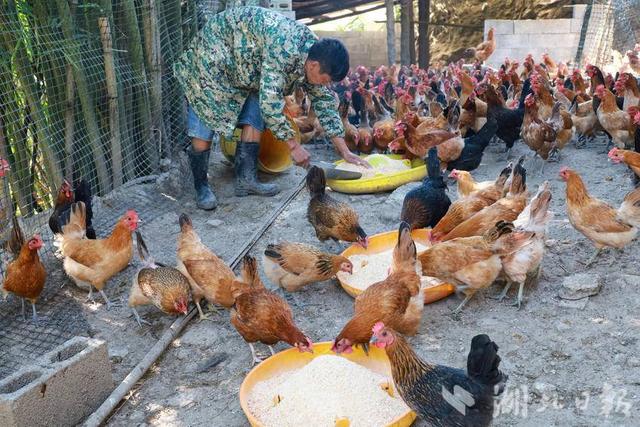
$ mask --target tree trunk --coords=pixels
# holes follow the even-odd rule
[[[414,1],[412,0],[411,1],[408,9],[410,26],[409,27],[409,46],[410,64],[417,64],[416,53],[416,41],[415,36]]]
[[[430,58],[429,33],[429,28],[428,24],[430,15],[430,0],[418,0],[418,8],[419,20],[418,29],[418,59],[419,67],[425,69],[429,66]]]
[[[106,160],[101,141],[97,118],[95,112],[95,104],[92,98],[88,82],[83,68],[81,62],[81,56],[79,46],[75,38],[72,17],[67,0],[56,0],[67,50],[72,66],[74,77],[77,87],[86,128],[88,134],[90,147],[93,155],[98,179],[98,191],[102,194],[109,192],[112,188],[106,164]]]
[[[387,58],[389,67],[396,62],[395,27],[394,0],[385,0],[386,10],[387,52]]]
[[[401,0],[401,64],[404,65],[408,65],[411,63],[410,44],[410,28],[412,25],[410,18],[409,10],[412,6],[412,0]]]

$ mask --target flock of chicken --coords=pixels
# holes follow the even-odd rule
[[[456,312],[478,291],[488,288],[501,275],[507,280],[500,300],[515,282],[519,287],[516,303],[520,308],[525,281],[538,275],[545,248],[545,234],[551,198],[548,182],[543,183],[529,200],[523,157],[507,164],[493,182],[475,182],[469,172],[479,167],[484,150],[494,137],[506,143],[507,154],[519,138],[543,160],[558,160],[562,149],[577,134],[577,146],[602,131],[615,146],[607,154],[612,161],[625,164],[640,175],[640,92],[637,79],[630,73],[606,77],[596,66],[587,66],[590,85],[578,70],[573,71],[545,56],[539,65],[528,55],[519,74],[519,63],[507,60],[496,73],[477,64],[467,69],[459,63],[422,70],[417,67],[381,67],[372,74],[362,66],[348,79],[336,86],[349,147],[362,153],[394,151],[426,160],[428,175],[421,185],[408,193],[403,204],[397,241],[388,277],[368,288],[355,299],[354,314],[334,340],[332,349],[337,353],[349,353],[355,345],[368,350],[370,342],[387,350],[401,395],[413,409],[428,418],[447,406],[439,392],[415,392],[410,383],[403,382],[401,364],[409,365],[422,381],[464,386],[477,402],[468,413],[484,426],[491,418],[492,398],[506,378],[498,369],[497,346],[484,334],[473,339],[467,371],[431,366],[418,359],[401,335],[416,335],[424,307],[419,273],[453,284],[466,297]],[[154,263],[137,228],[139,221],[136,211],[127,211],[106,239],[98,239],[92,227],[91,191],[82,179],[74,188],[66,181],[60,187],[49,223],[66,273],[77,285],[88,289],[91,300],[94,287],[102,295],[108,308],[112,305],[102,290],[110,278],[127,267],[133,256],[133,233],[144,267],[135,273],[128,301],[140,326],[143,322],[134,307],[151,304],[168,314],[186,314],[190,300],[194,302],[202,320],[207,317],[201,306],[202,299],[230,310],[230,321],[250,347],[254,363],[260,361],[252,343],[260,342],[270,346],[282,341],[303,351],[313,351],[313,341],[295,325],[287,300],[267,289],[261,281],[256,259],[246,255],[240,277],[201,241],[186,213],[180,216],[176,268]],[[560,176],[566,182],[567,210],[571,224],[595,244],[598,252],[605,247],[622,248],[634,240],[640,227],[640,189],[631,190],[618,210],[590,196],[577,171],[562,168]],[[351,260],[302,243],[281,242],[266,246],[262,266],[269,281],[293,293],[308,284],[331,279],[339,272],[353,273]],[[307,217],[320,241],[333,240],[368,246],[368,236],[360,225],[355,209],[327,194],[324,170],[312,166],[306,178],[310,195]],[[15,214],[9,247],[16,257],[7,269],[2,290],[23,298],[32,301],[34,321],[38,321],[35,305],[46,280],[46,271],[36,252],[44,245],[38,234],[25,241]],[[320,126],[302,93],[286,99],[288,112],[298,124],[305,139],[322,135]],[[432,246],[418,254],[411,229],[429,227]],[[447,194],[442,172],[446,169],[457,182],[459,198],[453,204]],[[452,410],[441,416],[461,423],[468,419]],[[7,162],[0,162],[0,178],[8,172]]]

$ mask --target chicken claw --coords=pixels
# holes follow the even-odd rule
[[[206,320],[210,318],[210,316],[209,315],[205,315],[201,307],[199,302],[196,302],[196,304],[199,314],[200,321]]]
[[[589,267],[595,260],[601,252],[603,250],[599,248],[597,248],[595,252],[589,260],[585,263],[585,267]]]
[[[453,315],[457,315],[456,316],[460,313],[462,309],[466,304],[473,296],[475,294],[471,294],[467,295],[460,305],[453,311]]]
[[[518,306],[517,307],[519,311],[521,308],[521,304],[523,299],[523,295],[524,283],[525,282],[521,283],[520,282],[519,287],[517,297],[515,302],[510,305],[514,306]]]
[[[142,327],[142,324],[145,324],[151,326],[151,323],[141,318],[136,309],[134,308],[136,307],[131,307],[136,320],[139,325],[139,327]]]
[[[262,362],[264,360],[259,357],[258,356],[254,347],[253,344],[249,343],[250,348],[252,356],[252,366],[256,364],[258,364]]]
[[[492,296],[487,296],[488,298],[497,300],[497,301],[501,302],[506,296],[511,287],[513,282],[509,281],[507,281],[507,282],[500,294]]]

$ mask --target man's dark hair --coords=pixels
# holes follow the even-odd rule
[[[349,69],[349,55],[346,48],[342,42],[336,39],[330,38],[323,38],[318,41],[310,48],[307,59],[319,62],[320,66],[321,72],[329,75],[334,82],[338,82],[343,80],[347,74]]]

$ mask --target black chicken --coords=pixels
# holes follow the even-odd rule
[[[524,100],[528,94],[532,93],[530,79],[526,79],[523,84],[523,87],[520,95],[518,108],[512,110],[505,105],[504,100],[500,98],[496,90],[490,85],[486,85],[485,95],[485,99],[487,103],[487,118],[493,118],[497,121],[498,125],[496,136],[506,143],[506,147],[507,157],[509,157],[511,150],[515,143],[520,137],[520,133],[525,111]]]
[[[385,349],[390,361],[393,379],[400,395],[409,407],[432,426],[461,427],[479,427],[488,426],[492,423],[494,408],[494,398],[502,393],[508,377],[499,370],[500,358],[497,353],[499,347],[486,335],[477,335],[472,340],[467,362],[467,371],[440,365],[430,364],[422,361],[402,336],[378,322],[373,329],[373,334],[370,342],[380,348]]]
[[[497,121],[491,117],[478,132],[464,138],[464,146],[459,157],[455,160],[447,163],[447,170],[451,170],[455,169],[467,171],[471,171],[476,169],[480,165],[484,151],[495,134],[498,127]]]
[[[71,211],[71,205],[75,202],[84,202],[86,210],[86,236],[90,239],[96,239],[96,233],[92,225],[92,219],[93,215],[92,208],[92,195],[90,187],[86,180],[82,179],[77,183],[72,194],[71,187],[69,182],[65,180],[59,190],[56,199],[53,212],[49,219],[49,226],[54,234],[58,234],[62,233],[62,227],[68,223]]]
[[[428,175],[419,187],[413,189],[407,193],[404,199],[401,214],[401,221],[408,223],[412,229],[432,227],[445,215],[451,204],[451,201],[446,193],[447,187],[440,169],[440,163],[437,153],[437,149],[434,147],[428,151],[427,167]]]

